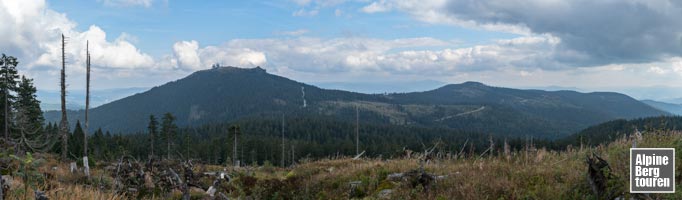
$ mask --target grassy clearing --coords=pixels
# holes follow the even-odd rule
[[[609,162],[614,177],[609,183],[609,190],[626,198],[631,197],[627,192],[628,183],[629,149],[633,142],[625,137],[608,144],[589,148],[570,148],[564,151],[549,151],[542,149],[526,151],[516,151],[508,155],[482,156],[477,155],[466,158],[443,160],[436,159],[424,166],[425,171],[441,177],[429,188],[400,181],[391,181],[386,179],[389,174],[406,172],[420,168],[416,159],[397,159],[389,160],[371,159],[353,160],[349,158],[331,160],[327,159],[302,163],[290,168],[279,168],[270,166],[244,167],[236,169],[219,166],[194,167],[198,170],[210,171],[226,169],[234,179],[230,182],[221,185],[226,194],[233,198],[274,199],[346,199],[350,198],[365,199],[555,199],[596,199],[591,190],[586,178],[587,167],[585,161],[586,156],[595,153]],[[46,191],[50,199],[127,199],[126,194],[118,194],[109,189],[112,179],[100,166],[93,170],[93,180],[88,180],[79,174],[71,174],[66,165],[57,163],[51,155],[35,155],[48,161],[39,170],[47,178],[43,183],[29,188]],[[638,147],[674,147],[679,151],[682,147],[682,133],[674,132],[660,132],[645,135],[644,139],[638,142]],[[22,180],[16,175],[8,199],[23,199],[25,193]],[[652,194],[652,198],[671,199],[682,199],[682,194]],[[173,191],[170,195],[146,196],[145,199],[160,198],[180,198],[178,191]],[[677,190],[682,190],[679,177],[682,169],[679,164],[676,167]],[[207,198],[205,194],[196,188],[192,193],[195,199]],[[355,181],[360,181],[352,193],[350,183]],[[682,163],[681,157],[677,154],[677,163]],[[33,198],[32,191],[28,196]]]

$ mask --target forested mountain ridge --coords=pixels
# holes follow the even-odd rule
[[[254,116],[306,115],[312,116],[319,115],[329,116],[342,121],[354,121],[356,107],[360,113],[360,120],[366,123],[388,124],[401,126],[414,125],[443,128],[482,133],[518,136],[561,137],[592,125],[611,120],[664,115],[669,115],[622,94],[605,92],[585,93],[562,91],[523,90],[494,87],[474,82],[447,85],[430,91],[387,94],[366,94],[337,90],[324,89],[267,73],[263,68],[249,68],[219,67],[196,72],[186,77],[116,101],[91,109],[90,127],[125,133],[145,130],[150,113],[159,116],[168,111],[177,117],[178,126],[191,126],[215,123],[223,123]],[[47,122],[55,122],[59,119],[57,112],[45,112]],[[84,116],[81,111],[72,111],[70,115],[71,123]]]
[[[660,110],[668,112],[675,115],[682,115],[682,104],[670,103],[663,102],[651,100],[642,100],[640,101],[644,103]]]
[[[164,113],[169,112],[176,116],[178,125],[181,126],[230,121],[242,117],[262,113],[270,113],[293,112],[306,109],[302,106],[304,97],[309,105],[314,102],[331,100],[344,101],[358,100],[363,101],[380,101],[386,98],[376,95],[370,95],[334,90],[326,90],[267,73],[261,68],[246,69],[231,67],[221,67],[208,70],[198,71],[182,79],[164,84],[146,91],[92,109],[90,127],[97,127],[114,132],[130,132],[144,130],[147,124],[146,119],[152,114],[160,116]],[[83,119],[83,112],[77,111],[69,112],[70,119]],[[54,122],[59,116],[54,112],[46,112],[45,116],[49,118],[47,122]]]
[[[577,145],[581,143],[585,145],[593,145],[604,144],[612,142],[625,136],[629,137],[639,131],[642,134],[646,134],[651,132],[678,131],[682,130],[682,116],[661,116],[657,117],[638,118],[627,120],[622,119],[614,120],[591,126],[560,140],[556,141],[559,147],[564,146],[568,144]]]

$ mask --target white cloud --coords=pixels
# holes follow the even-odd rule
[[[294,2],[298,5],[301,6],[307,6],[322,7],[326,7],[335,6],[346,2],[349,0],[291,0]]]
[[[107,33],[97,25],[91,25],[82,31],[77,29],[77,23],[68,18],[65,14],[57,12],[49,8],[44,0],[24,0],[20,1],[6,0],[0,0],[0,50],[5,54],[17,57],[20,62],[18,68],[20,73],[35,78],[38,89],[55,88],[59,82],[58,75],[61,68],[61,33],[67,37],[65,50],[66,56],[68,83],[70,87],[80,87],[84,85],[85,57],[86,41],[89,41],[89,48],[91,52],[93,68],[93,79],[99,80],[92,83],[94,87],[120,87],[148,85],[152,76],[156,81],[176,79],[179,75],[171,66],[177,66],[177,59],[165,57],[157,61],[149,55],[140,51],[134,44],[137,39],[133,36],[126,33],[121,33],[114,39],[107,40]]]
[[[31,68],[44,66],[56,71],[61,64],[61,33],[67,37],[66,51],[68,64],[76,66],[69,69],[81,69],[84,62],[86,41],[89,41],[93,65],[105,68],[137,68],[154,67],[154,62],[152,57],[139,51],[129,40],[134,37],[123,32],[115,41],[107,41],[105,31],[94,24],[82,32],[75,30],[76,23],[67,18],[64,14],[48,9],[44,1],[40,0],[12,1],[0,1],[0,18],[2,22],[0,32],[0,48],[17,57],[22,61],[22,65]]]
[[[303,6],[307,5],[312,1],[310,0],[292,0],[292,1],[301,6]]]
[[[251,66],[267,64],[270,68],[285,68],[302,72],[319,73],[356,72],[366,72],[425,75],[451,74],[459,72],[492,71],[502,69],[533,69],[551,65],[550,69],[560,69],[564,67],[550,58],[560,56],[556,52],[557,39],[550,36],[538,36],[536,37],[524,37],[511,40],[501,40],[494,44],[486,45],[481,45],[465,48],[451,48],[454,44],[449,41],[444,41],[431,38],[409,38],[388,40],[369,38],[342,38],[326,39],[303,37],[291,39],[238,39],[232,40],[218,47],[212,46],[202,48],[190,47],[192,55],[196,54],[201,61],[191,63],[200,63],[204,69],[215,61],[225,65],[242,65]],[[183,64],[182,56],[176,56]],[[196,44],[191,42],[183,42],[175,44],[189,43]],[[412,49],[428,49],[426,50],[410,50]]]
[[[193,41],[184,41],[178,42],[173,45],[174,54],[177,59],[179,65],[186,68],[191,69],[197,69],[202,67],[202,65],[198,53],[199,46],[197,41],[191,40]]]
[[[387,4],[385,0],[381,0],[381,1],[372,2],[372,3],[360,9],[362,11],[366,13],[372,13],[385,12],[391,10],[390,5]]]
[[[424,22],[438,24],[449,24],[469,28],[480,28],[488,30],[510,32],[525,35],[551,35],[560,39],[559,48],[566,52],[566,56],[580,56],[579,60],[566,59],[558,61],[577,67],[624,63],[640,63],[664,60],[671,56],[682,56],[682,20],[682,4],[676,1],[660,0],[597,1],[581,0],[551,1],[543,0],[511,0],[507,1],[485,0],[472,1],[468,0],[424,0],[416,1],[378,0],[367,4],[361,10],[367,13],[397,11],[408,13],[416,19]]]
[[[321,9],[336,6],[344,3],[349,0],[291,0],[300,7],[298,10],[292,13],[293,16],[308,17],[315,16],[319,14]],[[339,9],[337,9],[333,11],[336,16],[340,16],[343,12]]]
[[[60,34],[64,32],[69,38],[67,45],[67,59],[70,78],[81,80],[86,39],[90,41],[93,63],[101,81],[109,81],[109,87],[116,87],[118,83],[142,85],[143,81],[140,77],[152,77],[155,84],[181,77],[192,71],[209,68],[214,63],[243,67],[264,66],[271,72],[287,75],[308,74],[302,81],[325,78],[341,81],[350,81],[378,77],[394,78],[399,77],[427,77],[447,82],[459,82],[467,80],[476,80],[504,86],[535,85],[564,85],[568,83],[602,84],[607,85],[651,83],[682,85],[682,58],[671,51],[672,58],[649,62],[595,64],[593,52],[588,52],[566,46],[566,38],[553,33],[532,33],[512,39],[495,41],[489,44],[457,48],[458,43],[426,37],[394,39],[385,39],[358,37],[334,38],[320,38],[308,37],[307,29],[276,33],[291,36],[275,39],[232,39],[221,45],[203,46],[196,40],[174,42],[171,54],[154,58],[134,46],[138,39],[124,32],[107,41],[107,33],[97,25],[90,25],[86,30],[78,31],[76,23],[63,14],[47,8],[45,2],[40,0],[11,1],[0,0],[0,49],[20,59],[20,71],[42,77],[38,80],[44,85],[55,85],[60,63]],[[415,9],[409,12],[421,20],[497,29],[526,27],[509,23],[489,23],[453,17],[452,13],[433,8],[447,8],[448,2],[439,0],[394,2],[386,0],[383,11]],[[312,1],[302,1],[304,12],[318,11],[323,5],[331,5],[340,1]],[[654,81],[640,75],[648,73],[657,77]],[[608,49],[601,49],[606,56],[613,52]],[[582,66],[593,66],[588,69]]]
[[[146,7],[151,7],[153,3],[154,0],[100,0],[100,2],[102,2],[106,5],[110,6],[125,7],[133,7],[137,6]]]
[[[193,41],[183,41],[177,42],[173,45],[174,53],[174,57],[166,57],[170,61],[166,62],[173,64],[173,60],[177,60],[177,63],[180,68],[192,71],[206,69],[213,64],[227,65],[241,67],[247,67],[264,66],[268,62],[264,53],[245,48],[220,47],[212,46],[208,46],[200,49],[197,41],[191,40]]]
[[[242,67],[248,67],[265,66],[267,62],[266,55],[262,52],[256,51],[247,48],[235,49],[230,48],[218,47],[209,46],[201,50],[201,54],[204,65],[208,65],[210,63],[218,63],[222,65],[228,65]]]
[[[649,66],[648,72],[654,73],[657,74],[664,74],[667,72],[661,68],[657,66],[651,66],[650,68]]]
[[[300,16],[305,17],[316,16],[319,12],[319,10],[318,9],[308,10],[302,8],[292,13],[292,16]]]
[[[306,34],[310,31],[306,29],[297,29],[299,30],[287,31],[283,31],[274,33],[278,35],[293,36],[301,36]]]

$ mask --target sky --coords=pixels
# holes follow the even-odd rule
[[[405,0],[310,0],[220,1],[130,0],[61,1],[53,0],[0,0],[0,52],[17,57],[21,73],[35,79],[38,90],[57,90],[61,65],[60,34],[67,36],[67,81],[69,89],[82,90],[85,84],[84,61],[87,40],[92,57],[94,89],[138,87],[151,87],[184,77],[195,71],[209,68],[214,63],[228,66],[247,67],[261,66],[271,73],[303,82],[342,88],[346,84],[359,91],[405,91],[412,84],[476,81],[490,85],[519,88],[579,88],[585,91],[619,91],[640,98],[664,99],[682,97],[682,71],[682,19],[682,2],[670,0]]]

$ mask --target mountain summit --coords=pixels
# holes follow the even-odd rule
[[[179,126],[191,126],[212,123],[223,123],[255,116],[279,116],[283,113],[299,116],[326,116],[341,120],[354,120],[356,106],[361,111],[363,122],[405,126],[435,126],[476,132],[511,135],[532,135],[542,137],[555,137],[567,135],[589,126],[614,119],[664,115],[668,114],[622,94],[614,93],[583,93],[568,91],[521,90],[488,86],[477,82],[447,85],[430,91],[388,94],[366,94],[337,90],[324,89],[271,74],[259,67],[249,69],[232,67],[219,67],[211,69],[198,71],[186,77],[92,109],[90,127],[125,133],[145,130],[149,114],[160,116],[168,111],[177,117]],[[46,120],[54,122],[59,119],[57,112],[45,112]],[[68,119],[81,119],[84,115],[79,111],[72,111]]]

